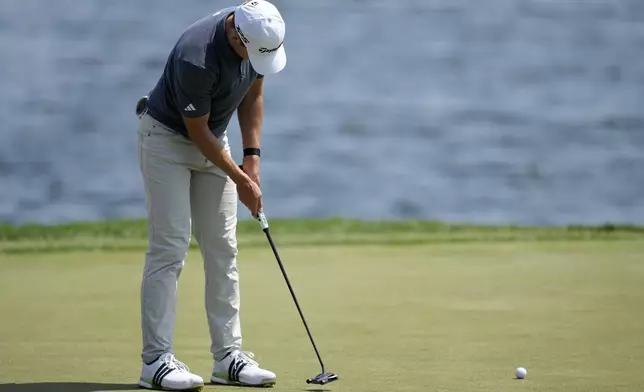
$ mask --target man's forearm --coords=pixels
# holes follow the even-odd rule
[[[203,125],[200,127],[196,127],[188,128],[190,138],[196,145],[205,157],[215,165],[220,168],[237,184],[249,179],[248,178],[245,173],[239,168],[230,155],[224,148],[219,141],[210,131],[207,126]]]
[[[260,93],[251,90],[247,96],[244,99],[238,108],[238,117],[242,138],[242,142],[243,148],[260,148],[261,144],[261,132],[263,116],[263,98],[260,91]]]

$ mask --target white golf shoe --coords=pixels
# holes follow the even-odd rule
[[[248,386],[267,387],[276,384],[276,376],[273,372],[260,368],[258,363],[252,359],[254,355],[253,353],[236,350],[227,354],[222,361],[215,361],[211,378],[211,382],[217,384],[237,385]]]
[[[204,385],[203,379],[199,376],[191,373],[186,365],[176,359],[172,353],[165,353],[153,363],[149,365],[143,364],[142,372],[140,377],[139,386],[143,388],[173,391],[200,391]]]

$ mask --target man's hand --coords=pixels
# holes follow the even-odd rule
[[[261,187],[260,178],[259,157],[254,155],[250,155],[243,158],[243,164],[242,164],[244,172],[249,176],[251,180],[255,182],[257,185]]]
[[[255,156],[247,156],[244,157],[242,166],[243,170],[248,176],[252,182],[256,185],[261,195],[260,185],[259,164],[259,157]],[[261,211],[262,207],[262,201],[260,197],[257,212]],[[252,215],[256,218],[257,213]]]
[[[249,181],[242,182],[237,184],[237,189],[239,197],[243,204],[248,207],[253,217],[257,217],[262,208],[262,194],[258,184],[253,181],[249,179]]]

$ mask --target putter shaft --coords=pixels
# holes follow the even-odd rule
[[[262,224],[264,232],[267,238],[273,252],[277,260],[278,264],[286,282],[291,295],[297,308],[299,314],[304,325],[309,338],[311,342],[319,362],[322,369],[322,373],[326,373],[324,365],[305,318],[301,309],[295,293],[292,287],[286,271],[284,267],[278,252],[270,234],[268,226],[266,219],[263,215],[263,213],[260,213],[260,217],[258,218]]]

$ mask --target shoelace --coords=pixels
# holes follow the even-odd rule
[[[189,372],[189,369],[185,364],[178,360],[176,358],[174,355],[170,354],[165,357],[164,360],[165,363],[169,368],[174,369],[181,371]]]
[[[237,361],[240,361],[246,363],[247,365],[256,367],[260,365],[255,361],[252,359],[255,357],[254,353],[247,351],[241,351],[236,358]]]

